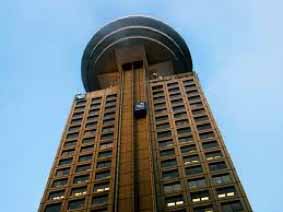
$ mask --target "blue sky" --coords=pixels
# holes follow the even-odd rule
[[[0,128],[1,153],[0,158],[0,186],[2,191],[0,195],[0,211],[19,212],[32,212],[37,210],[57,148],[72,101],[74,94],[83,92],[80,74],[80,61],[85,46],[94,33],[105,24],[116,18],[133,14],[144,14],[153,16],[168,23],[184,37],[191,51],[195,71],[199,74],[204,90],[224,137],[225,141],[255,212],[282,212],[283,166],[282,147],[283,149],[283,119],[282,115],[283,101],[283,56],[282,1],[271,0],[267,1],[259,0],[218,1],[166,0],[153,1],[147,0],[111,0],[107,1],[97,0],[80,1],[64,0],[10,0],[1,2],[0,13],[0,113],[1,117]]]

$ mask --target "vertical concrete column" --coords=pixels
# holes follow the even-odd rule
[[[133,73],[132,69],[127,71],[121,71],[121,82],[120,86],[121,94],[121,106],[120,132],[120,151],[119,166],[118,197],[118,212],[135,212],[135,206],[134,202],[135,198],[134,185],[134,166],[133,131],[133,98],[134,100],[133,91]]]

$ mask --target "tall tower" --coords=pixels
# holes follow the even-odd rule
[[[192,71],[192,61],[188,47],[179,34],[166,24],[152,18],[141,16],[132,16],[117,20],[105,26],[96,33],[87,45],[82,60],[82,78],[86,93],[75,96],[71,110],[40,206],[39,212],[64,212],[68,211],[81,212],[252,212],[251,208],[207,102],[196,73]]]

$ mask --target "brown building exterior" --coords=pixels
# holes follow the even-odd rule
[[[142,16],[133,16],[113,21],[96,33],[87,46],[82,61],[82,78],[87,93],[76,95],[48,180],[46,188],[38,212],[64,212],[68,211],[81,212],[221,212],[252,212],[247,198],[202,90],[196,73],[192,71],[192,63],[189,50],[184,41],[171,27],[157,20]]]

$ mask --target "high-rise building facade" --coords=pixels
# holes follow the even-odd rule
[[[197,75],[192,69],[192,61],[188,47],[179,34],[166,24],[152,18],[141,16],[131,16],[114,21],[98,31],[87,45],[82,61],[82,77],[86,93],[75,96],[73,104],[48,180],[46,188],[39,208],[39,212],[63,212],[67,211],[82,212],[252,212],[247,198],[200,85]]]

